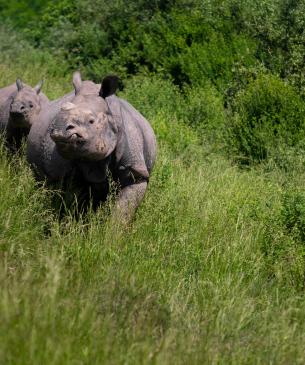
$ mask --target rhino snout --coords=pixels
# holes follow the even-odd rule
[[[78,139],[76,138],[83,139],[83,134],[80,130],[80,128],[77,128],[77,126],[71,123],[70,124],[69,123],[65,129],[65,132],[68,137],[75,140]]]
[[[25,112],[26,108],[24,104],[13,104],[11,107],[11,112],[14,113],[20,113],[20,114]]]
[[[64,143],[79,142],[83,141],[83,138],[81,134],[73,130],[74,128],[73,126],[69,128],[69,125],[66,129],[65,133],[62,133],[62,131],[54,129],[51,130],[50,135],[54,142],[59,143]]]

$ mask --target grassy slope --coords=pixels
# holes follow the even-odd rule
[[[284,291],[280,278],[267,276],[266,261],[261,249],[269,226],[279,211],[283,183],[286,178],[276,171],[268,174],[261,171],[240,171],[220,156],[206,156],[192,131],[160,114],[151,120],[159,140],[158,160],[144,204],[139,209],[132,227],[125,231],[106,222],[103,210],[75,221],[70,215],[59,221],[52,206],[52,194],[44,189],[37,187],[23,156],[16,156],[11,159],[1,149],[0,164],[0,358],[0,364],[141,364],[229,364],[304,363],[305,317],[304,297],[287,284]],[[58,97],[71,88],[66,79],[46,73],[47,65],[38,62],[33,74],[33,65],[13,66],[4,59],[0,66],[0,87],[11,83],[17,74],[23,74],[26,82],[34,84],[42,73],[47,77],[45,92],[51,97]],[[179,152],[179,145],[188,146]]]

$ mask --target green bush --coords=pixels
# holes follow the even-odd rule
[[[40,73],[43,69],[43,73],[35,75],[32,71],[30,73],[31,77],[43,78],[47,73],[50,80],[50,76],[62,76],[68,73],[71,80],[71,73],[69,65],[62,60],[55,57],[47,50],[36,49],[10,26],[0,25],[0,68],[7,68],[7,65],[14,64],[14,68],[10,67],[6,72],[10,74],[14,73],[13,80],[15,81],[17,77],[25,78],[25,75],[29,73],[28,69],[24,66],[34,64],[37,70],[38,68]],[[2,76],[4,80],[9,75],[4,72]],[[34,82],[38,82],[36,78]],[[19,73],[16,73],[17,69]]]
[[[0,15],[4,18],[10,18],[13,22],[15,24],[20,28],[27,26],[30,22],[39,18],[42,9],[51,1],[47,0],[30,0],[32,1],[24,0],[9,0],[11,1],[4,0],[0,0]]]
[[[234,69],[237,63],[249,67],[255,64],[255,59],[254,57],[256,46],[255,42],[244,36],[233,34],[231,35],[223,34],[213,31],[206,42],[193,42],[191,46],[186,48],[179,56],[180,66],[182,71],[191,84],[199,84],[205,80],[209,80],[213,82],[219,90],[223,92],[229,85],[234,76]]]
[[[183,104],[179,112],[178,117],[186,122],[190,126],[194,127],[201,137],[203,139],[207,140],[213,144],[217,143],[223,144],[223,140],[225,124],[225,110],[223,104],[223,100],[220,93],[212,85],[208,84],[202,86],[188,87],[184,90]]]
[[[28,23],[21,27],[12,14],[11,20],[28,38],[36,46],[50,50],[67,61],[72,69],[83,67],[94,80],[99,79],[102,73],[114,70],[124,77],[144,71],[156,72],[166,77],[171,77],[176,84],[197,83],[210,79],[219,89],[224,90],[232,76],[232,69],[235,63],[243,63],[248,66],[255,62],[256,42],[246,35],[240,34],[234,25],[235,20],[231,16],[232,11],[230,1],[223,6],[215,2],[203,4],[197,1],[133,1],[77,0],[59,0],[52,2],[47,2],[36,17],[28,16]],[[27,16],[24,8],[20,13]],[[6,14],[3,10],[2,16]]]
[[[304,97],[304,79],[305,63],[304,56],[305,48],[304,37],[305,19],[303,15],[305,11],[305,0],[296,0],[255,0],[250,2],[244,7],[244,11],[242,15],[243,21],[243,27],[245,32],[256,39],[258,44],[257,54],[257,58],[261,60],[271,72],[279,74],[283,78],[288,79]]]
[[[218,149],[223,146],[225,127],[225,112],[221,95],[211,84],[206,84],[201,86],[185,87],[182,93],[170,80],[165,80],[152,75],[148,76],[141,75],[131,78],[125,81],[125,87],[122,95],[144,115],[151,120],[158,114],[162,114],[162,123],[158,126],[159,130],[165,131],[167,142],[171,145],[177,145],[173,149],[177,151],[183,146],[189,146],[189,136],[192,135],[191,139],[195,136],[196,144],[200,143],[198,137],[200,137],[201,143],[208,141],[211,146]],[[173,135],[173,132],[167,133],[171,128],[177,130]],[[180,142],[176,143],[177,135]],[[189,127],[196,129],[192,131]],[[164,120],[167,121],[165,126]]]
[[[261,161],[274,155],[286,146],[294,147],[298,146],[304,141],[305,131],[305,103],[292,87],[275,76],[269,75],[262,75],[250,83],[245,91],[237,95],[233,108],[230,129],[230,142],[234,152],[237,155],[243,160],[248,162]]]
[[[144,115],[149,119],[159,113],[163,113],[169,117],[179,112],[183,101],[178,88],[170,80],[162,79],[159,77],[153,75],[149,76],[139,75],[125,81],[125,88],[122,96],[124,97]]]
[[[116,0],[112,1],[94,0],[19,1],[15,0],[8,1],[0,0],[0,20],[10,21],[36,46],[50,50],[68,62],[71,69],[82,67],[94,80],[98,80],[103,73],[115,70],[124,78],[146,70],[171,77],[178,85],[205,82],[207,78],[223,92],[233,82],[235,65],[242,65],[248,69],[260,61],[268,70],[290,81],[300,93],[304,93],[304,72],[305,68],[304,53],[304,22],[305,0],[246,0],[242,2],[236,0],[212,1],[184,0],[156,0],[148,2],[143,0]]]

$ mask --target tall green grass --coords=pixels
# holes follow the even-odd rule
[[[275,364],[304,364],[305,321],[303,232],[304,190],[303,157],[287,156],[287,166],[295,166],[281,170],[275,160],[256,168],[241,170],[221,155],[210,153],[210,146],[177,116],[173,117],[161,103],[155,106],[152,98],[143,106],[157,109],[150,118],[157,135],[159,149],[157,161],[144,202],[140,207],[131,226],[124,228],[108,219],[108,210],[103,208],[77,217],[69,210],[62,218],[53,203],[56,193],[36,183],[22,153],[10,157],[1,146],[0,166],[0,364],[6,364]],[[14,66],[3,59],[0,65],[0,87],[13,82],[17,74],[22,74],[27,83],[34,84],[43,73],[46,78],[45,93],[53,98],[58,97],[70,89],[70,76],[60,76],[48,71],[48,65],[37,62],[34,74],[32,64],[21,63]],[[135,89],[126,89],[124,96],[136,101]]]

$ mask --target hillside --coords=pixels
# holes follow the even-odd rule
[[[85,38],[95,40],[89,29],[93,12],[103,1],[94,0],[83,18],[88,28],[75,28],[76,51],[69,25],[54,21],[55,16],[69,10],[71,24],[77,23],[75,6],[82,9],[88,1],[30,2],[38,7],[30,14],[21,6],[21,23],[16,22],[16,7],[0,4],[0,10],[7,21],[0,29],[0,88],[10,84],[19,76],[32,86],[45,77],[44,91],[52,100],[71,90],[72,70],[79,66],[85,75],[98,81],[107,72],[118,72],[122,78],[120,96],[127,99],[149,119],[156,133],[159,148],[157,161],[145,199],[130,227],[124,228],[110,221],[108,206],[86,214],[77,214],[73,196],[63,196],[36,183],[22,152],[10,157],[2,145],[0,158],[0,364],[303,364],[305,332],[304,258],[305,219],[304,90],[301,60],[289,69],[290,44],[297,60],[296,35],[281,51],[280,35],[274,39],[281,1],[264,3],[274,17],[269,24],[274,26],[267,35],[274,40],[269,57],[264,48],[261,26],[268,13],[261,14],[256,35],[239,31],[249,25],[250,3],[238,10],[239,1],[209,2],[212,10],[222,11],[217,24],[205,24],[209,42],[203,41],[202,13],[197,9],[187,23],[182,10],[192,2],[166,1],[164,10],[156,0],[157,9],[145,9],[146,2],[138,1],[138,7],[144,11],[141,27],[146,26],[145,47],[138,47],[139,38],[125,36],[134,26],[131,18],[122,38],[116,38],[123,23],[121,13],[111,29],[112,41],[118,45],[109,59],[104,57],[111,37],[104,35],[105,49],[99,48],[100,56],[81,47]],[[196,51],[209,57],[222,43],[228,47],[199,67]],[[291,24],[291,34],[298,34],[303,1],[290,13],[299,21]],[[191,29],[194,49],[185,58],[183,38]],[[97,18],[97,24],[109,18],[120,2],[116,2]],[[166,29],[168,53],[156,53]],[[180,25],[173,34],[167,26],[172,22]],[[136,3],[131,1],[125,15],[129,17]],[[36,28],[32,27],[40,11],[44,14]],[[62,45],[56,43],[60,34],[66,35]],[[67,56],[68,43],[76,52]],[[229,13],[236,4],[236,19]],[[237,73],[231,73],[233,64],[239,67]],[[241,63],[238,50],[245,50]],[[180,67],[174,68],[173,61],[180,61]],[[154,38],[158,29],[161,38]]]

